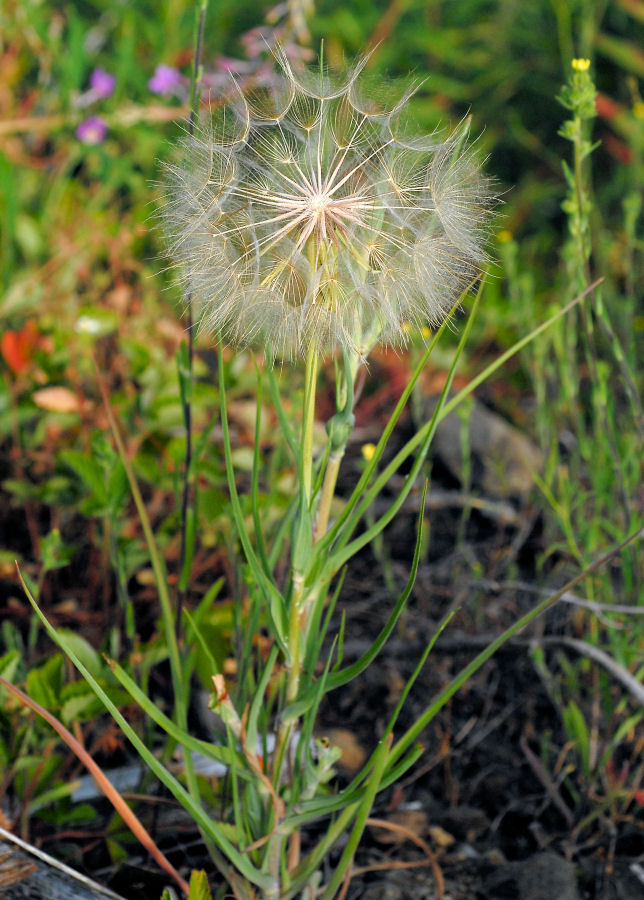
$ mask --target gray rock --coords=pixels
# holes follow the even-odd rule
[[[485,886],[488,893],[488,900],[509,896],[507,888],[514,888],[517,900],[580,900],[574,865],[554,853],[547,851],[533,856],[525,860],[512,862],[498,868],[485,878]]]
[[[533,486],[533,471],[542,472],[543,461],[538,447],[526,436],[500,416],[474,400],[460,411],[456,410],[444,418],[438,425],[431,449],[455,477],[462,481],[463,475],[463,462],[461,449],[462,429],[468,426],[472,479],[474,486],[482,488],[489,497],[523,497]],[[428,404],[427,416],[431,415],[436,403],[435,397]]]

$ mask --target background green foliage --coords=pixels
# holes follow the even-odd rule
[[[158,63],[175,66],[188,78],[192,51],[195,9],[188,0],[51,4],[37,0],[6,0],[0,13],[0,316],[4,334],[0,364],[1,584],[5,610],[19,595],[11,561],[20,559],[40,598],[52,603],[69,592],[68,563],[97,573],[82,601],[99,610],[115,591],[124,617],[108,635],[92,635],[95,644],[140,648],[154,633],[154,621],[137,622],[130,601],[132,578],[145,587],[148,564],[120,462],[106,437],[93,359],[104,377],[168,560],[177,562],[183,412],[173,357],[182,340],[178,291],[166,270],[154,217],[159,161],[170,157],[183,119],[178,100],[153,96],[146,85]],[[583,164],[582,181],[590,278],[604,277],[601,298],[609,331],[597,320],[591,337],[580,313],[546,335],[489,389],[486,398],[538,439],[547,461],[537,493],[545,514],[546,548],[535,566],[541,583],[561,583],[638,525],[641,435],[638,409],[627,389],[644,329],[641,307],[644,105],[642,101],[644,5],[636,0],[397,0],[318,2],[309,21],[313,49],[322,42],[331,65],[377,44],[368,68],[376,91],[385,74],[407,85],[410,73],[423,82],[411,104],[419,129],[427,131],[468,117],[503,201],[491,235],[492,271],[468,353],[477,368],[574,296],[579,258],[569,231],[575,217],[562,160],[573,166],[573,146],[559,131],[570,114],[557,100],[575,57],[589,58],[598,94],[595,117],[583,126],[599,144]],[[210,587],[207,558],[235,579],[235,552],[216,427],[200,451],[199,541],[192,590],[198,599]],[[616,713],[607,677],[580,666],[569,668],[542,658],[536,661],[582,760],[583,779],[594,779],[599,761],[582,714],[599,697],[608,720]],[[21,621],[21,630],[5,630],[2,670],[42,695],[43,704],[69,718],[70,703],[78,704],[78,721],[95,712],[87,697],[66,686],[61,656],[37,659],[35,626]],[[203,63],[211,72],[219,54],[244,59],[244,33],[260,24],[271,4],[247,0],[210,0]],[[634,618],[579,616],[575,627],[589,642],[604,646],[620,664],[636,674],[643,630]],[[10,768],[29,746],[27,761],[16,768],[16,784],[36,798],[49,789],[55,755],[41,772],[33,762],[47,742],[31,725],[13,734],[3,712],[2,761]],[[615,567],[588,580],[584,593],[595,602],[642,603],[641,576],[635,551],[625,550]],[[231,413],[240,435],[252,432],[254,375],[246,354],[227,362]],[[196,434],[209,433],[213,409],[213,361],[205,340],[197,357],[193,400]],[[286,505],[292,477],[278,453],[271,461],[271,491],[262,498],[267,520]],[[116,76],[114,95],[82,111],[77,102],[97,65]],[[81,144],[74,129],[88,113],[104,115],[109,133],[97,147]],[[224,605],[209,624],[214,650],[223,660],[233,612]],[[41,399],[42,387],[65,387],[68,405]],[[249,469],[249,449],[238,447],[236,468]],[[96,673],[109,681],[97,658]]]

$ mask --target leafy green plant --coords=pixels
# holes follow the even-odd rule
[[[0,307],[15,341],[3,342],[0,436],[14,448],[2,484],[15,509],[27,512],[34,563],[26,550],[29,592],[41,608],[81,539],[101,555],[101,572],[113,574],[139,664],[121,659],[115,628],[107,646],[114,675],[63,632],[57,636],[159,778],[197,821],[214,860],[242,897],[273,889],[276,871],[289,895],[314,882],[322,859],[344,832],[349,835],[328,897],[347,875],[373,798],[414,762],[419,733],[455,691],[526,618],[477,658],[427,707],[418,724],[390,744],[398,707],[382,736],[384,741],[346,790],[333,794],[334,751],[313,738],[315,715],[326,691],[339,689],[375,658],[404,611],[425,542],[420,530],[411,575],[373,649],[353,667],[343,664],[344,631],[322,643],[342,596],[343,567],[371,541],[377,545],[421,470],[437,422],[523,347],[533,379],[537,424],[548,462],[540,482],[548,544],[539,577],[557,585],[581,569],[585,607],[577,607],[573,623],[593,647],[603,646],[624,673],[637,672],[640,620],[613,606],[615,587],[631,598],[641,589],[630,538],[640,528],[634,502],[638,473],[637,392],[633,377],[643,145],[636,84],[630,105],[613,112],[581,65],[562,94],[571,117],[562,133],[573,149],[565,210],[571,238],[565,242],[556,218],[560,161],[552,140],[561,115],[553,96],[561,58],[568,67],[576,32],[588,56],[594,39],[609,84],[614,61],[637,76],[638,52],[627,40],[632,7],[620,4],[468,3],[396,4],[384,19],[355,3],[321,7],[308,19],[314,34],[325,35],[325,56],[335,64],[345,49],[377,44],[364,75],[377,85],[385,70],[433,72],[430,88],[409,99],[412,116],[428,131],[447,113],[458,120],[469,108],[489,126],[478,142],[493,153],[490,168],[519,187],[508,197],[508,226],[496,242],[507,279],[487,282],[484,304],[475,301],[466,329],[441,330],[441,358],[456,363],[471,346],[503,353],[453,399],[446,395],[429,423],[415,407],[416,434],[386,463],[387,443],[410,395],[406,390],[354,489],[340,502],[334,487],[351,424],[357,363],[350,339],[336,365],[336,406],[325,443],[312,439],[316,359],[310,354],[303,388],[299,367],[253,367],[248,352],[219,349],[220,383],[213,389],[216,366],[193,357],[193,327],[177,353],[178,384],[168,377],[168,361],[180,343],[153,330],[160,305],[143,259],[157,252],[144,233],[150,159],[161,156],[177,164],[173,150],[163,147],[159,122],[184,114],[170,99],[146,107],[149,48],[182,58],[193,19],[191,4],[180,2],[153,18],[136,5],[100,20],[103,46],[85,42],[83,12],[69,11],[62,31],[48,26],[37,4],[30,7],[41,53],[18,51],[26,81],[57,114],[49,130],[65,160],[38,173],[46,145],[35,140],[35,165],[14,179],[9,159],[0,155],[3,232],[0,250],[3,283],[10,288]],[[582,825],[590,815],[583,796],[600,797],[599,810],[622,815],[633,801],[639,770],[611,773],[611,761],[637,723],[626,700],[614,701],[615,674],[592,659],[570,661],[548,649],[537,661],[569,738],[564,802]],[[27,743],[19,743],[24,716],[6,708],[4,757],[21,797],[41,803],[37,814],[65,818],[65,788],[53,780],[52,740],[31,721]],[[100,709],[84,685],[68,682],[59,653],[26,672],[13,649],[1,674],[26,686],[42,706],[69,726]],[[99,110],[109,128],[101,145],[78,144],[72,136],[83,114],[73,106],[96,62],[114,67],[118,90]],[[591,189],[589,124],[596,109],[634,161]],[[194,672],[206,686],[217,676],[213,701],[222,722],[215,741],[197,741],[187,729],[187,704]],[[205,30],[199,5],[196,30],[211,52],[231,47],[236,25],[255,10],[212,1],[212,26]],[[131,582],[138,575],[161,599],[160,637],[143,647],[136,633]],[[117,452],[92,421],[94,354],[125,441]],[[193,750],[227,769],[229,793],[215,811],[211,792],[190,768]],[[153,661],[170,658],[176,707],[162,710],[149,698],[148,673]],[[33,386],[65,383],[79,405],[71,414],[37,405]],[[204,565],[203,548],[215,546],[225,561],[234,600],[218,603],[221,579],[201,590],[213,564]],[[121,710],[125,696],[143,707],[150,724],[133,729]],[[411,466],[402,494],[379,514],[393,476]],[[187,774],[178,778],[165,764],[175,742],[183,748]],[[253,447],[235,446],[234,430],[241,422],[242,398]],[[308,828],[321,817],[331,822],[329,836],[314,846]],[[610,573],[595,564],[604,546],[620,543]],[[236,304],[238,334],[255,323],[250,305]],[[230,634],[238,668],[234,677],[221,680]],[[430,355],[415,347],[411,385],[437,346],[433,335]],[[189,896],[207,896],[206,877],[193,873]],[[33,661],[40,620],[34,618],[24,655]],[[558,746],[542,744],[542,760],[556,771]],[[189,308],[198,317],[199,277],[192,277]],[[130,492],[136,501],[145,541],[127,503]],[[552,280],[562,244],[567,273]],[[600,289],[588,290],[594,272],[607,276]],[[87,234],[103,234],[105,244],[87,246]],[[23,773],[11,768],[20,751],[26,756]],[[269,408],[280,428],[262,424]],[[524,366],[508,377],[523,386]],[[552,296],[568,300],[565,318]],[[467,432],[461,430],[463,458],[468,459]],[[29,346],[33,315],[39,336]],[[154,727],[166,743],[148,741]],[[221,427],[211,412],[221,403]],[[558,41],[534,39],[557,31]],[[226,853],[241,874],[231,875]]]
[[[534,346],[533,376],[537,397],[540,429],[548,460],[544,473],[535,477],[551,515],[548,520],[549,547],[542,566],[558,558],[583,567],[609,535],[623,536],[642,526],[636,497],[640,476],[635,447],[641,442],[642,419],[638,387],[633,374],[634,346],[628,331],[612,322],[632,321],[634,310],[630,296],[621,296],[619,286],[608,280],[600,286],[594,298],[579,306],[575,314],[551,329],[548,340]],[[636,766],[630,766],[631,782],[625,776],[618,786],[610,774],[611,761],[621,746],[628,748],[628,737],[639,718],[626,700],[616,703],[612,687],[616,678],[628,686],[631,672],[637,673],[641,654],[641,576],[634,551],[625,551],[620,558],[618,582],[609,574],[587,579],[574,618],[586,641],[567,639],[577,652],[571,661],[562,653],[539,652],[534,660],[559,714],[572,748],[566,759],[575,758],[564,783],[577,813],[577,830],[595,823],[599,809],[625,810],[634,802],[639,778]],[[562,254],[570,295],[590,279],[602,249],[600,214],[591,182],[591,154],[600,146],[590,140],[590,128],[597,112],[597,95],[589,59],[573,59],[571,74],[558,99],[571,115],[559,132],[572,145],[572,165],[563,162],[567,191],[563,206],[570,232]],[[527,275],[517,262],[517,248],[510,239],[503,247],[504,261],[512,289],[520,298],[527,287]],[[575,437],[564,452],[559,437],[565,427]],[[588,813],[587,796],[602,797],[594,813]],[[617,604],[616,589],[630,602]]]
[[[417,479],[440,418],[460,404],[491,372],[553,323],[546,321],[447,401],[457,363],[470,332],[482,290],[478,292],[434,414],[386,466],[379,466],[389,439],[426,362],[450,319],[446,317],[424,351],[358,482],[335,522],[329,519],[340,463],[351,427],[356,371],[386,322],[390,336],[401,331],[388,306],[398,294],[398,251],[413,252],[416,246],[395,225],[375,263],[368,255],[365,285],[372,267],[391,256],[392,283],[367,317],[358,299],[352,299],[352,334],[334,294],[319,293],[318,301],[330,322],[319,333],[331,346],[341,339],[342,363],[336,366],[336,414],[328,421],[326,446],[315,455],[313,433],[318,359],[321,349],[315,310],[306,310],[301,331],[291,330],[289,303],[306,302],[303,294],[285,293],[279,281],[290,260],[269,254],[263,280],[275,288],[274,304],[282,304],[284,320],[271,320],[262,294],[253,312],[255,286],[235,281],[237,261],[247,257],[246,231],[255,227],[252,219],[236,222],[225,208],[215,212],[212,239],[241,238],[226,270],[215,257],[215,299],[205,303],[201,255],[192,255],[203,239],[203,220],[202,203],[216,208],[219,187],[215,178],[212,198],[179,170],[168,217],[189,231],[174,243],[184,253],[188,288],[219,328],[239,314],[244,297],[252,315],[260,316],[257,338],[268,344],[278,327],[287,329],[279,349],[288,355],[303,342],[306,360],[299,424],[287,416],[272,367],[257,371],[257,422],[250,487],[250,523],[245,512],[236,482],[228,417],[225,356],[219,344],[219,396],[225,460],[233,520],[245,559],[244,613],[238,617],[238,677],[233,691],[211,656],[214,691],[212,703],[222,722],[220,744],[196,740],[187,731],[187,703],[192,658],[186,651],[196,639],[207,652],[207,643],[193,618],[186,614],[183,643],[179,643],[166,572],[130,461],[105,394],[112,430],[141,521],[159,595],[174,690],[174,718],[164,715],[119,664],[111,663],[115,677],[154,722],[182,747],[187,787],[183,786],[146,746],[76,654],[31,601],[52,638],[64,648],[156,776],[196,820],[214,862],[239,897],[291,898],[321,888],[325,900],[341,893],[376,795],[407,771],[422,752],[415,739],[444,703],[507,639],[555,601],[559,594],[542,602],[478,656],[395,743],[393,733],[402,706],[442,629],[430,641],[390,718],[373,754],[348,786],[334,795],[327,788],[339,751],[313,737],[316,715],[324,695],[360,675],[379,653],[402,612],[413,587],[422,540],[419,532],[409,580],[374,645],[355,664],[342,665],[342,630],[326,651],[324,641],[341,588],[341,569],[390,523]],[[317,175],[318,190],[329,194],[309,197],[315,169],[302,182],[303,203],[281,203],[282,212],[258,226],[280,223],[271,242],[261,231],[254,242],[271,247],[293,229],[293,245],[307,250],[310,268],[323,273],[312,281],[317,292],[343,266],[362,260],[362,232],[374,232],[372,223],[342,204],[335,213],[334,187],[322,186],[320,171],[328,171],[331,185],[349,182],[340,171],[352,143],[326,151],[327,134],[316,135]],[[297,482],[292,501],[273,535],[267,535],[259,516],[260,418],[263,378],[267,378],[284,440],[296,462]],[[203,802],[194,768],[193,749],[228,767],[230,790],[224,818],[214,818]],[[363,532],[355,535],[363,516],[400,466],[409,458],[414,461],[390,507]],[[463,257],[463,273],[476,258],[476,237],[470,244],[469,221],[456,219],[443,225],[447,242]],[[349,837],[329,882],[321,886],[321,863],[344,833]],[[327,836],[304,850],[301,844],[307,825],[331,817]],[[256,654],[252,639],[261,626],[271,635],[267,657]],[[480,204],[478,181],[470,198],[468,181],[455,183],[462,203]],[[421,280],[407,287],[434,303],[434,286]],[[215,132],[212,151],[230,162],[226,140]],[[391,212],[377,191],[371,206],[382,218]],[[405,211],[417,215],[415,228],[424,211],[412,193]],[[448,156],[458,169],[462,142],[460,137]],[[296,94],[316,97],[288,72]],[[589,288],[553,317],[557,320],[581,300]],[[437,205],[451,193],[442,186],[434,195]],[[238,181],[237,193],[257,190],[252,180],[249,187]],[[308,115],[304,104],[295,122],[300,128]],[[233,319],[229,338],[239,339],[239,324]],[[436,262],[439,292],[442,280],[440,251]],[[370,209],[366,201],[352,196],[351,204]],[[219,296],[216,279],[222,279],[228,289]],[[336,232],[338,262],[329,236]],[[420,307],[425,315],[436,315],[435,307]],[[286,571],[277,576],[280,560],[287,560]],[[419,280],[430,276],[419,266]],[[353,87],[336,89],[341,97]]]

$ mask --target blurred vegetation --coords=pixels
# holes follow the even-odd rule
[[[155,642],[157,613],[146,554],[119,459],[107,437],[94,362],[109,391],[171,572],[178,567],[181,476],[184,455],[183,410],[174,359],[184,338],[178,291],[166,269],[154,216],[160,160],[170,157],[184,119],[195,26],[194,5],[186,0],[49,4],[41,0],[5,0],[0,15],[0,601],[4,646],[0,672],[38,692],[42,704],[70,721],[70,701],[78,702],[78,723],[97,712],[87,696],[63,685],[66,675],[60,656],[43,657],[12,566],[17,558],[41,602],[60,624],[81,627],[89,643],[112,654],[147,647],[147,667],[164,651]],[[547,462],[535,500],[543,509],[545,536],[534,569],[538,585],[560,584],[641,524],[641,413],[627,379],[636,387],[636,360],[644,329],[641,297],[644,272],[641,206],[644,180],[644,4],[638,0],[348,0],[321,0],[308,18],[310,41],[334,65],[373,46],[368,68],[376,91],[386,75],[408,85],[410,73],[422,82],[411,104],[419,130],[428,131],[469,117],[502,200],[491,239],[492,272],[469,350],[468,375],[578,293],[572,210],[562,160],[573,168],[573,146],[559,131],[570,114],[558,100],[575,58],[588,58],[597,92],[594,118],[583,121],[587,138],[599,143],[583,163],[584,223],[589,255],[582,265],[589,280],[602,276],[601,310],[588,303],[513,363],[484,392],[484,399],[538,439]],[[627,739],[637,721],[604,672],[542,653],[535,661],[578,753],[576,796],[603,783],[606,808],[618,802],[594,733],[629,722],[619,737]],[[195,432],[210,434],[199,455],[199,536],[190,593],[197,600],[210,589],[215,571],[236,579],[235,555],[213,410],[217,407],[209,342],[199,340],[193,392]],[[261,42],[285,24],[269,17],[271,4],[248,0],[210,0],[203,58],[213,94],[222,83],[223,57],[240,60],[241,82],[267,55]],[[68,792],[51,787],[58,762],[50,739],[33,724],[12,732],[13,709],[0,711],[0,767],[34,813],[55,801],[68,816]],[[578,611],[571,628],[641,678],[642,617]],[[614,565],[584,584],[587,600],[603,604],[643,604],[642,574],[636,551],[625,550]],[[228,360],[231,418],[239,436],[236,466],[250,468],[247,436],[254,430],[254,373],[247,353]],[[277,455],[264,501],[264,515],[287,504],[292,474]],[[225,602],[210,614],[214,653],[225,657],[234,614]],[[147,84],[160,63],[176,68],[185,80],[169,97],[152,93]],[[114,93],[86,104],[89,79],[98,66],[116,77]],[[75,130],[90,115],[103,117],[107,135],[97,144],[82,143]],[[115,599],[120,611],[108,633],[92,625],[92,613],[106,615]],[[305,47],[305,34],[294,32],[287,39]],[[267,420],[264,447],[272,446],[271,426]],[[94,669],[110,684],[97,658]],[[622,784],[624,805],[633,800]],[[545,760],[559,749],[544,748]]]

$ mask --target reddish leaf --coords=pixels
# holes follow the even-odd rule
[[[29,364],[38,339],[38,331],[34,320],[29,320],[20,331],[5,330],[0,339],[0,351],[5,361],[14,374],[20,374]]]

